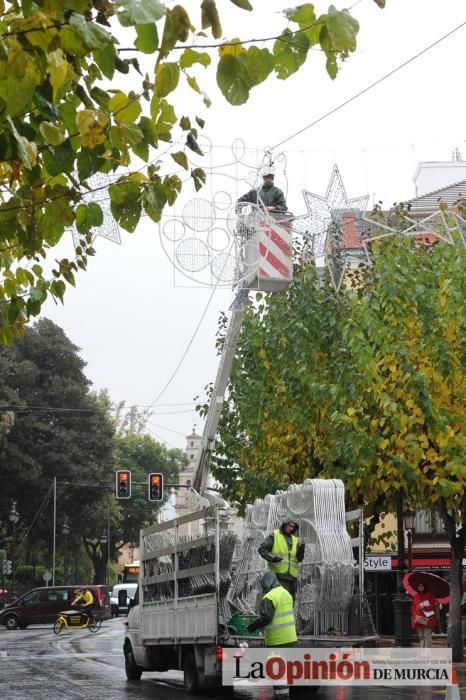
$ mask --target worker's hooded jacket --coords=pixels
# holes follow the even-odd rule
[[[293,609],[293,599],[289,592],[281,586],[276,576],[273,572],[266,572],[261,579],[261,585],[263,590],[263,594],[258,619],[248,626],[248,630],[252,632],[257,629],[264,629],[266,646],[280,646],[292,644],[297,641],[297,637]]]
[[[267,186],[263,185],[258,189],[253,189],[243,195],[238,199],[238,203],[242,202],[256,204],[261,204],[266,207],[270,206],[275,208],[278,211],[284,212],[287,211],[287,207],[285,197],[283,191],[273,185]]]
[[[298,525],[291,535],[285,533],[284,526],[290,522],[296,522],[296,517],[289,513],[283,519],[279,529],[274,530],[271,534],[266,537],[264,541],[260,546],[258,551],[261,557],[267,561],[269,569],[275,573],[279,579],[296,580],[298,575],[298,564],[303,560],[305,547],[304,543],[300,543],[296,534],[298,530]],[[281,556],[282,561],[278,562],[273,560]]]

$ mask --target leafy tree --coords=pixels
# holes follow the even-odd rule
[[[16,500],[21,517],[18,527],[23,533],[38,514],[27,541],[26,558],[30,562],[35,547],[39,552],[42,539],[50,550],[52,526],[51,493],[47,504],[45,500],[55,476],[57,480],[57,532],[61,534],[61,526],[66,515],[70,521],[71,529],[69,541],[76,548],[90,521],[82,518],[84,509],[96,510],[99,502],[107,497],[113,474],[113,427],[97,398],[90,393],[89,382],[83,372],[85,364],[78,354],[78,348],[72,344],[61,329],[49,320],[43,319],[25,331],[24,336],[8,347],[0,346],[0,401],[3,415],[10,415],[9,430],[0,435],[0,478],[2,485],[0,496],[0,512],[7,513],[10,499]]]
[[[134,231],[143,211],[157,223],[165,206],[175,202],[185,176],[199,189],[207,179],[202,168],[190,168],[185,150],[201,153],[196,138],[205,121],[195,114],[176,114],[173,102],[177,88],[185,82],[207,107],[211,104],[198,83],[198,71],[216,62],[217,84],[230,105],[247,102],[251,89],[273,75],[285,80],[305,63],[311,47],[320,47],[326,57],[326,70],[335,79],[340,62],[356,49],[357,22],[347,10],[338,11],[332,4],[326,13],[318,15],[310,2],[282,12],[287,25],[270,48],[237,38],[219,40],[224,34],[215,0],[202,0],[191,16],[181,4],[169,8],[157,0],[1,0],[0,11],[0,267],[4,275],[0,287],[1,317],[0,342],[9,343],[31,316],[38,315],[47,295],[62,301],[68,283],[74,286],[77,270],[86,268],[92,248],[93,230],[103,222],[103,212],[96,202],[86,203],[85,196],[92,187],[91,175],[117,173],[120,167],[128,168],[135,155],[148,166],[120,176],[109,188],[112,215],[123,229]],[[73,259],[62,258],[51,266],[43,264],[68,228],[74,224],[80,237]],[[131,34],[135,57],[123,58],[117,36],[119,24]],[[137,52],[155,56],[154,71],[149,75],[140,75]],[[248,0],[231,0],[240,10],[253,11]],[[183,140],[184,151],[166,145]],[[205,30],[211,33],[215,45],[209,44]],[[382,8],[384,0],[375,0]]]
[[[315,270],[308,264],[299,265],[294,283],[285,295],[268,296],[249,308],[231,378],[228,403],[221,420],[214,475],[225,485],[225,495],[243,504],[279,486],[314,476],[341,477],[352,503],[363,505],[375,524],[386,512],[395,511],[399,500],[418,508],[437,508],[443,519],[452,549],[450,624],[449,633],[455,659],[461,657],[460,605],[462,586],[461,564],[466,532],[465,470],[466,386],[464,343],[465,247],[457,241],[455,245],[440,242],[428,249],[404,237],[396,237],[375,249],[373,265],[367,269],[356,289],[344,290],[337,296],[328,285],[318,286]]]

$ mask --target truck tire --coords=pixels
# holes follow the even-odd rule
[[[135,681],[139,681],[142,675],[143,669],[139,666],[136,663],[132,649],[129,643],[125,648],[125,669],[126,675],[128,680]]]
[[[191,695],[195,695],[199,693],[200,689],[199,676],[194,652],[190,650],[185,653],[183,666],[184,674],[184,687],[187,694]]]

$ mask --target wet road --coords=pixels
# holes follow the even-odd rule
[[[92,635],[85,630],[64,631],[58,637],[52,633],[51,626],[33,626],[27,629],[9,632],[0,626],[0,695],[3,700],[105,700],[136,700],[153,698],[159,700],[187,700],[182,684],[182,674],[178,672],[158,673],[144,673],[140,682],[128,682],[125,675],[122,648],[123,629],[121,619],[105,622],[98,634]],[[319,700],[441,700],[447,697],[444,689],[416,689],[387,687],[353,688],[332,687],[323,689],[316,695],[310,695],[308,688],[300,692],[300,698],[315,698]],[[265,688],[252,692],[235,690],[235,699],[271,700],[271,691]],[[461,697],[466,699],[466,669],[463,664],[459,669]],[[221,693],[199,696],[200,700],[204,698],[220,697]]]

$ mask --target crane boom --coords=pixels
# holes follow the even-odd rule
[[[211,453],[217,430],[223,405],[224,397],[245,313],[246,303],[248,296],[248,289],[240,288],[232,306],[232,313],[225,338],[220,361],[212,394],[206,418],[192,485],[194,490],[199,494],[204,495],[208,476]]]

